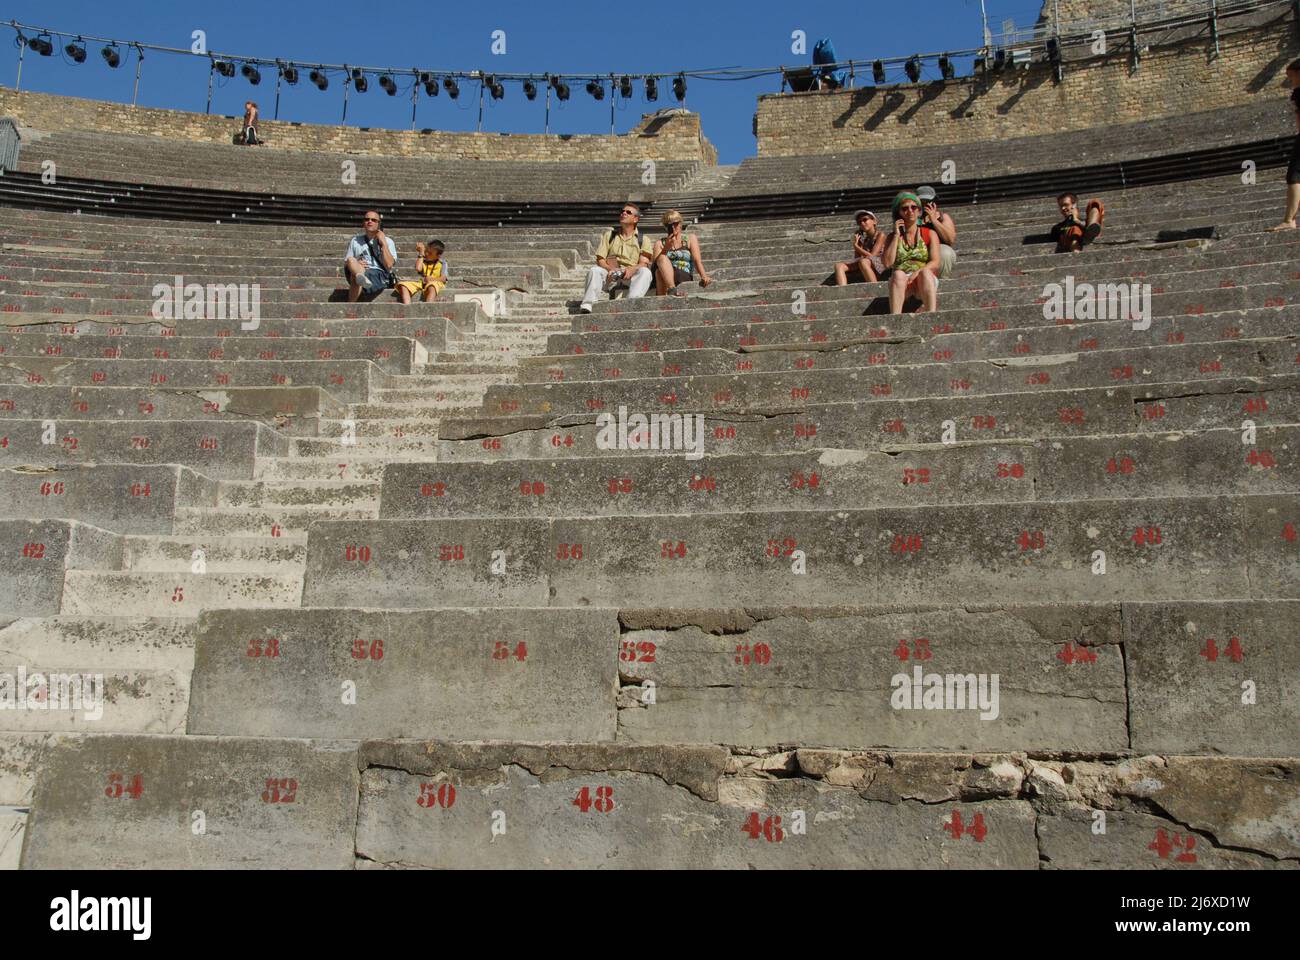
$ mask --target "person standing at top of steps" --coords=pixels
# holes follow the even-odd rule
[[[256,103],[251,101],[246,101],[244,117],[242,123],[244,145],[260,145],[261,142],[257,132],[258,109]]]
[[[916,195],[922,206],[920,222],[921,226],[931,229],[938,235],[940,244],[940,266],[936,278],[948,278],[953,272],[957,259],[955,250],[956,229],[953,217],[939,210],[936,192],[932,186],[925,185],[917,188]]]
[[[1287,188],[1287,199],[1286,214],[1282,222],[1269,229],[1273,231],[1296,229],[1296,217],[1300,212],[1300,57],[1290,63],[1286,70],[1286,76],[1292,87],[1291,102],[1294,109],[1297,133],[1286,178]]]
[[[394,242],[382,229],[382,215],[375,210],[367,210],[363,219],[363,231],[352,238],[347,249],[343,272],[349,283],[348,302],[356,303],[362,292],[375,293],[396,285],[395,267],[397,260],[397,250]]]
[[[590,269],[586,289],[579,309],[584,313],[591,313],[596,299],[603,290],[607,292],[621,286],[627,286],[629,299],[644,297],[654,279],[650,267],[653,249],[651,239],[643,235],[638,227],[641,211],[635,204],[625,203],[621,209],[618,227],[611,228],[602,234],[596,255],[596,264]]]
[[[1080,217],[1076,195],[1066,192],[1057,197],[1058,207],[1063,217],[1061,222],[1053,226],[1050,232],[1051,237],[1056,244],[1056,253],[1079,252],[1083,247],[1096,239],[1102,231],[1105,210],[1103,202],[1095,198],[1088,202],[1085,217]]]

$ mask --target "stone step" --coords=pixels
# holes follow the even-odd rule
[[[218,506],[228,508],[274,509],[281,506],[320,506],[368,509],[378,507],[380,488],[379,482],[326,480],[322,481],[287,481],[283,482],[259,480],[247,483],[222,483],[217,500]]]
[[[343,739],[433,737],[444,739],[508,739],[525,734],[543,741],[612,740],[614,736],[618,623],[614,611],[533,610],[522,620],[515,611],[467,610],[392,614],[342,609],[276,612],[241,610],[208,611],[200,618],[189,734],[304,736]],[[339,697],[340,677],[356,682],[357,700],[350,706]],[[250,643],[260,647],[259,655],[249,656]]]
[[[1284,599],[1300,595],[1300,497],[1290,494],[948,505],[874,509],[538,519],[518,518],[320,522],[310,529],[303,606],[367,606],[389,609],[454,606],[667,606],[685,608],[759,604],[778,594],[790,605],[864,603],[886,595],[897,603],[1170,600],[1187,597]]]
[[[324,519],[345,520],[361,520],[378,515],[376,506],[348,507],[271,505],[261,509],[234,507],[177,510],[174,533],[179,537],[296,537],[305,533],[308,526],[315,521]]]
[[[25,869],[55,869],[93,862],[105,868],[258,866],[270,868],[351,868],[354,860],[353,847],[359,780],[355,747],[305,741],[266,738],[123,737],[58,738],[46,750],[35,790],[23,854]],[[203,811],[206,831],[197,843],[192,828],[192,811]],[[105,790],[121,784],[122,795],[104,803]]]
[[[1133,434],[1013,443],[934,444],[879,451],[813,449],[800,454],[712,455],[691,460],[686,449],[675,456],[627,457],[608,449],[602,457],[474,463],[394,463],[384,470],[381,518],[567,517],[746,512],[755,508],[787,511],[953,504],[967,502],[1001,503],[1226,494],[1283,494],[1300,492],[1300,427],[1257,427],[1254,445],[1243,445],[1238,427],[1198,433],[1151,435]],[[694,452],[703,453],[708,440],[702,436]]]
[[[125,543],[125,568],[138,572],[198,572],[195,568],[201,566],[204,571],[212,573],[285,573],[300,572],[305,561],[305,537],[294,538],[281,536],[211,538],[197,537],[127,537]]]
[[[254,479],[269,481],[323,481],[327,480],[376,481],[381,480],[386,460],[358,458],[346,455],[340,457],[311,459],[288,457],[276,457],[260,458],[254,465]]]
[[[187,675],[193,669],[193,621],[168,617],[100,616],[56,616],[9,620],[0,630],[0,652],[8,671],[19,664],[41,663],[45,669],[84,670],[91,668],[148,671],[168,671]]]
[[[301,458],[323,458],[336,462],[345,462],[350,457],[362,459],[389,458],[396,459],[428,459],[435,456],[438,444],[434,438],[418,435],[409,435],[402,438],[387,436],[358,436],[356,444],[344,447],[337,440],[297,438],[293,440],[292,455]]]
[[[194,617],[204,608],[261,608],[298,606],[303,582],[301,574],[210,573],[201,575],[184,572],[170,572],[164,577],[155,572],[73,570],[67,572],[61,613],[84,616],[112,615],[127,608],[133,616]]]

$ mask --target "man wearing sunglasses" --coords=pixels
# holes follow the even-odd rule
[[[362,293],[375,294],[396,284],[394,269],[397,259],[397,251],[394,241],[381,229],[382,217],[377,211],[367,210],[363,218],[363,232],[352,237],[347,250],[343,273],[349,283],[348,302],[356,302]]]
[[[590,270],[580,310],[584,313],[591,313],[596,299],[601,293],[622,286],[628,287],[628,299],[644,297],[654,279],[649,267],[653,249],[650,238],[643,236],[639,229],[640,209],[630,202],[621,208],[618,227],[612,228],[603,234],[596,255],[596,264]]]

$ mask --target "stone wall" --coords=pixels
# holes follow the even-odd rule
[[[1284,66],[1300,53],[1293,16],[1284,11],[1267,23],[1220,39],[1220,56],[1211,59],[1208,39],[1193,39],[1145,50],[1137,70],[1131,71],[1127,48],[1113,43],[1108,55],[1069,63],[1059,83],[1048,64],[949,81],[760,97],[756,125],[759,156],[787,156],[900,147],[908,138],[920,136],[930,143],[962,143],[1076,130],[1240,105],[1266,98],[1277,99],[1282,116],[1287,114]]]
[[[699,115],[682,110],[667,110],[647,116],[626,135],[555,135],[411,131],[262,120],[258,126],[270,149],[477,160],[606,161],[643,159],[716,162],[716,149],[703,137]],[[44,131],[100,131],[184,139],[201,142],[230,143],[239,126],[239,118],[143,107],[11,89],[0,86],[0,115],[14,118],[21,125]]]

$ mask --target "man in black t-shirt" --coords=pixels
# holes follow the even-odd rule
[[[1300,59],[1296,59],[1288,65],[1286,75],[1292,87],[1291,101],[1295,112],[1297,135],[1287,173],[1287,209],[1285,219],[1270,230],[1277,231],[1296,228],[1296,218],[1300,210]]]

